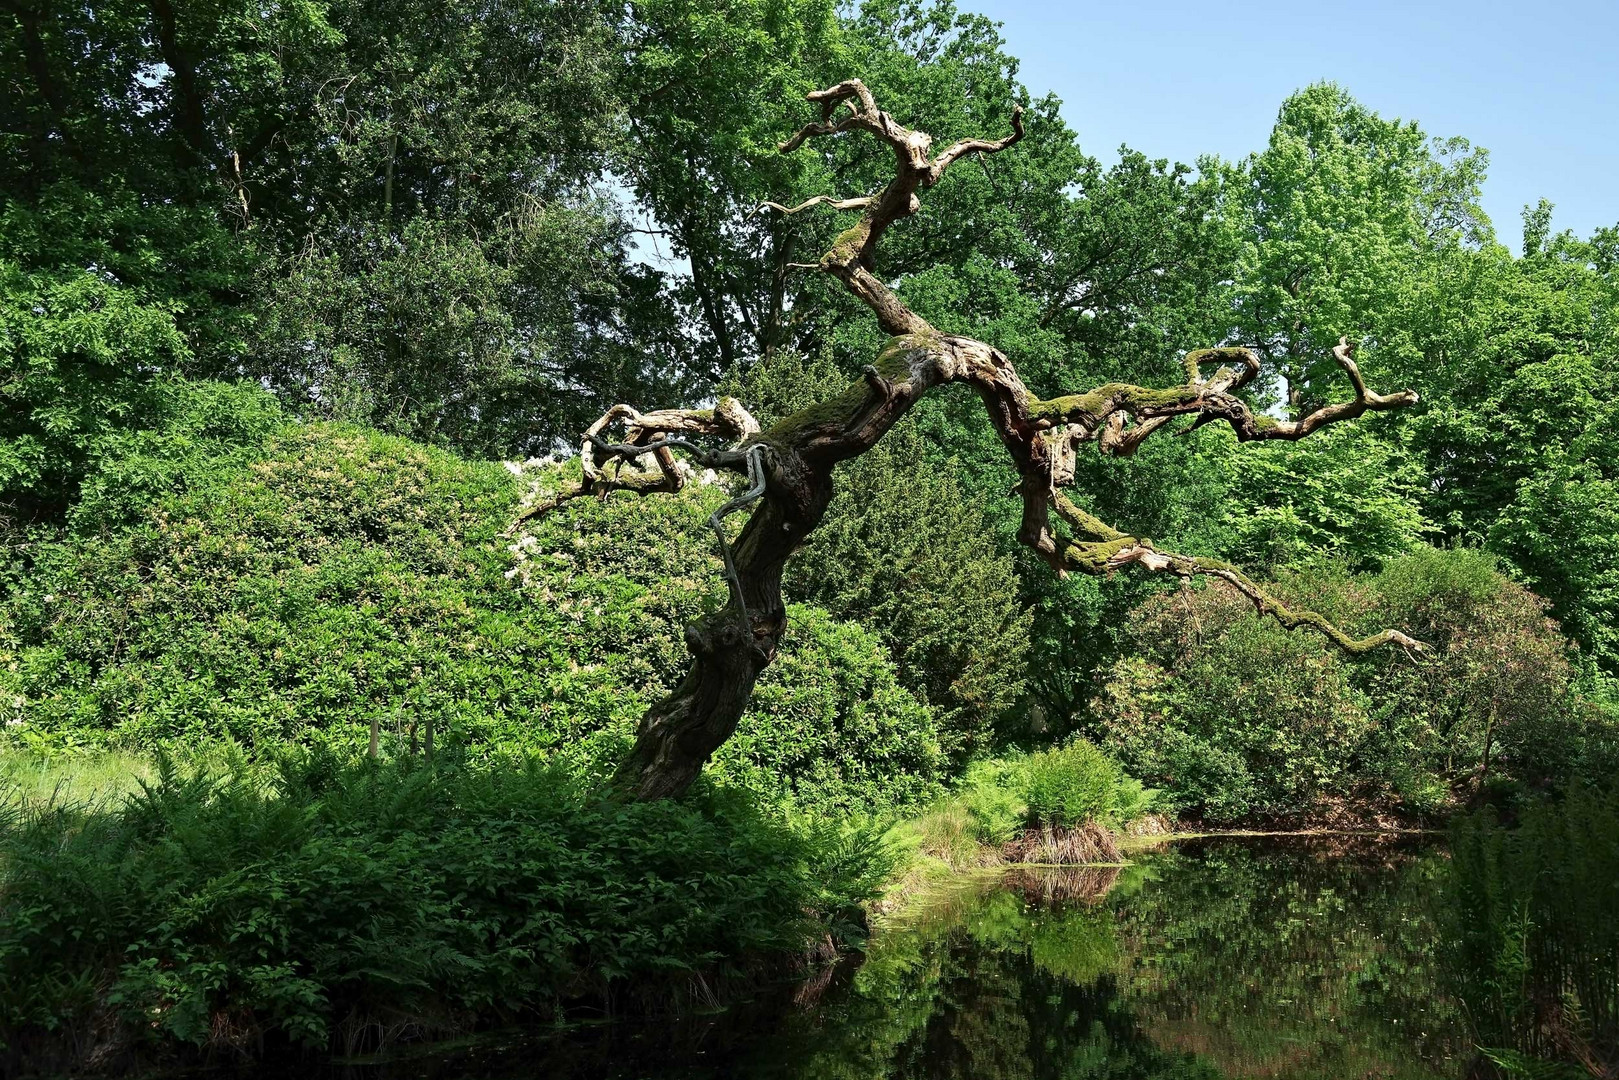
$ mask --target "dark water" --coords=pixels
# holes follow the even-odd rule
[[[507,1039],[345,1072],[378,1080],[474,1080],[524,1077],[713,1080],[720,1078],[1064,1078],[1458,1078],[1472,1057],[1461,1014],[1443,993],[1435,963],[1436,930],[1430,908],[1442,852],[1424,843],[1337,839],[1185,841],[1121,869],[1020,871],[940,894],[920,913],[876,936],[859,969],[797,991],[797,1001],[764,1001],[695,1021],[587,1026],[555,1039]]]

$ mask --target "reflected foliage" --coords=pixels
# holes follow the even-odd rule
[[[784,1018],[747,1015],[649,1030],[587,1030],[541,1051],[474,1051],[409,1074],[438,1077],[543,1075],[566,1077],[813,1077],[817,1080],[1061,1078],[1065,1080],[1206,1080],[1250,1076],[1423,1078],[1460,1076],[1473,1057],[1458,1010],[1445,998],[1431,955],[1438,931],[1429,902],[1442,861],[1423,847],[1340,838],[1270,848],[1249,839],[1192,843],[1123,868],[1070,868],[1055,876],[1022,869],[1007,879],[968,879],[918,905],[873,937],[865,963],[843,984]],[[771,1033],[758,1041],[742,1034],[751,1027]]]
[[[1505,828],[1483,814],[1459,821],[1453,833],[1454,857],[1446,885],[1450,973],[1492,1061],[1510,1076],[1564,1075],[1548,1070],[1547,1062],[1569,1066],[1568,1075],[1608,1076],[1619,1066],[1619,899],[1619,794],[1602,795],[1578,788],[1560,805],[1533,805],[1513,830]]]

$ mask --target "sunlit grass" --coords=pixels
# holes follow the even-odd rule
[[[150,755],[113,751],[66,755],[42,755],[26,751],[0,751],[0,803],[15,800],[69,802],[107,802],[137,790],[142,780],[152,780],[156,773]]]

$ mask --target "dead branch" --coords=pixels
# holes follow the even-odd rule
[[[931,136],[894,122],[859,79],[808,94],[822,114],[780,145],[785,154],[816,138],[857,130],[869,132],[895,152],[895,177],[876,195],[846,200],[819,195],[793,207],[768,202],[761,206],[788,215],[819,205],[863,211],[857,223],[839,235],[814,267],[837,278],[870,309],[891,337],[875,361],[846,389],[763,430],[739,406],[725,398],[714,410],[640,413],[626,405],[614,406],[586,432],[581,447],[582,480],[577,488],[523,514],[531,518],[575,497],[621,490],[678,492],[690,466],[673,457],[677,450],[699,464],[746,474],[749,487],[711,517],[725,561],[733,603],[685,631],[693,666],[679,687],[643,717],[634,750],[618,772],[621,785],[643,799],[684,792],[712,752],[733,732],[759,671],[771,660],[787,624],[780,583],[784,563],[818,524],[831,500],[834,465],[868,451],[929,389],[949,383],[965,383],[979,396],[1017,474],[1022,506],[1019,538],[1058,572],[1106,575],[1130,568],[1220,579],[1286,628],[1308,627],[1348,653],[1359,654],[1392,642],[1417,651],[1424,646],[1395,629],[1355,640],[1315,611],[1292,611],[1241,572],[1222,562],[1158,550],[1150,540],[1119,531],[1078,506],[1061,491],[1073,483],[1079,446],[1093,441],[1103,455],[1127,456],[1176,417],[1192,418],[1188,430],[1224,421],[1241,441],[1302,438],[1327,425],[1416,402],[1410,390],[1383,396],[1367,389],[1346,338],[1332,352],[1351,385],[1354,397],[1287,422],[1256,412],[1239,394],[1261,373],[1257,354],[1241,346],[1199,350],[1186,355],[1186,383],[1166,390],[1112,382],[1085,392],[1040,399],[1028,390],[1007,355],[978,340],[941,334],[873,274],[876,247],[889,227],[920,209],[919,194],[964,156],[1000,153],[1015,145],[1024,134],[1020,107],[1011,116],[1012,133],[999,139],[963,139],[930,159]],[[720,520],[745,506],[755,507],[735,544],[727,544]],[[602,433],[622,421],[624,441],[609,443]],[[595,462],[599,452],[615,463],[611,475]],[[625,468],[650,456],[657,468]],[[686,436],[725,440],[713,448]]]
[[[874,196],[865,196],[839,200],[833,196],[822,195],[811,198],[791,208],[772,201],[764,201],[755,208],[755,213],[768,209],[773,209],[785,215],[790,216],[817,205],[828,205],[837,210],[845,210],[864,209],[872,203]]]
[[[751,477],[748,453],[734,449],[736,444],[760,431],[757,421],[734,398],[722,397],[711,410],[661,410],[644,414],[625,404],[614,405],[583,433],[580,447],[581,481],[519,512],[514,525],[545,515],[573,499],[591,495],[603,498],[615,491],[630,491],[645,495],[657,492],[676,493],[685,486],[687,471],[671,452],[677,448],[685,450],[698,464],[708,468],[740,472]],[[677,432],[725,439],[726,447],[705,448],[688,440],[673,437]],[[609,443],[601,434],[617,421],[625,422],[626,434],[624,443]],[[595,457],[600,451],[616,465],[611,474],[604,473]],[[623,467],[651,456],[656,470]]]

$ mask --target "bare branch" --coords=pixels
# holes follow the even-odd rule
[[[1358,417],[1369,411],[1383,411],[1414,404],[1418,401],[1417,392],[1406,390],[1387,395],[1382,395],[1369,391],[1359,370],[1352,358],[1354,347],[1346,337],[1341,337],[1339,345],[1331,349],[1334,359],[1347,375],[1355,392],[1353,401],[1321,407],[1297,422],[1277,422],[1261,426],[1253,437],[1261,439],[1275,439],[1294,440],[1302,438],[1328,424]]]
[[[750,622],[745,597],[732,552],[723,528],[723,517],[760,499],[766,491],[766,473],[763,459],[766,448],[761,444],[753,444],[744,453],[750,485],[747,490],[723,504],[708,519],[717,537],[733,601],[746,624]]]
[[[859,127],[868,126],[862,123],[862,118],[858,116],[850,116],[835,124],[824,121],[806,125],[786,141],[779,145],[779,151],[785,153],[796,149],[811,137],[838,133]]]
[[[876,196],[863,196],[840,200],[828,195],[818,195],[790,208],[772,201],[764,201],[755,208],[755,213],[770,208],[790,216],[817,205],[829,205],[838,210],[864,209],[870,206]]]
[[[1011,118],[1012,134],[1000,140],[963,139],[950,146],[936,157],[930,168],[929,185],[936,183],[950,165],[964,155],[972,153],[997,153],[1017,143],[1024,137],[1023,108],[1019,105],[1014,107]]]
[[[1114,382],[1083,394],[1069,395],[1033,403],[1033,414],[1048,423],[1076,423],[1098,432],[1118,413],[1146,426],[1147,422],[1185,415],[1196,416],[1194,427],[1218,420],[1228,423],[1240,441],[1300,439],[1329,424],[1359,417],[1369,411],[1384,411],[1415,403],[1419,396],[1409,389],[1385,396],[1368,391],[1350,356],[1351,349],[1346,340],[1332,351],[1349,376],[1357,394],[1351,401],[1325,406],[1297,422],[1283,421],[1256,412],[1231,392],[1250,382],[1259,370],[1257,358],[1247,349],[1203,350],[1207,353],[1242,354],[1246,369],[1233,374],[1223,370],[1205,382],[1193,380],[1183,387],[1161,390]],[[1154,424],[1139,437],[1119,427],[1113,435],[1103,437],[1102,448],[1108,453],[1129,453],[1160,424]]]
[[[1291,610],[1233,566],[1219,561],[1159,551],[1150,541],[1126,535],[1084,511],[1060,494],[1055,495],[1052,502],[1061,517],[1089,540],[1056,543],[1065,567],[1092,574],[1110,573],[1132,565],[1151,571],[1172,573],[1185,578],[1201,575],[1221,579],[1249,599],[1261,615],[1269,615],[1289,631],[1304,626],[1321,634],[1339,648],[1355,656],[1392,642],[1421,653],[1427,646],[1394,629],[1360,639],[1354,639],[1318,612]]]
[[[861,207],[853,199],[833,204],[845,209],[865,209],[861,222],[840,234],[818,264],[820,269],[841,279],[848,290],[871,308],[886,332],[897,335],[930,332],[934,329],[900,301],[897,296],[871,273],[876,246],[890,225],[920,210],[919,189],[933,185],[951,163],[968,153],[996,153],[1018,142],[1024,134],[1021,106],[1015,107],[1012,118],[1013,134],[1000,140],[967,139],[954,144],[935,159],[929,159],[933,138],[925,132],[908,129],[877,107],[874,97],[859,79],[849,79],[830,88],[809,93],[807,99],[821,105],[822,120],[805,126],[778,147],[783,154],[794,151],[810,138],[858,129],[868,131],[894,149],[896,166],[895,177],[879,193],[865,198]],[[778,204],[766,204],[790,214],[830,197],[821,196],[790,210]],[[834,121],[840,105],[848,110],[848,115]]]
[[[580,452],[581,482],[521,511],[513,525],[547,514],[570,500],[590,495],[604,497],[614,491],[632,491],[639,494],[674,493],[683,489],[687,476],[684,466],[673,457],[672,449],[681,449],[706,468],[733,470],[752,476],[747,453],[732,449],[710,449],[671,435],[685,433],[722,437],[733,445],[758,433],[759,424],[734,398],[721,397],[712,410],[662,410],[643,414],[626,404],[615,404],[583,433]],[[601,433],[617,421],[625,421],[626,442],[610,443]],[[626,463],[650,456],[655,460],[656,471],[623,468]],[[597,464],[596,453],[604,453],[616,466],[609,476]]]
[[[1245,386],[1256,378],[1260,370],[1260,362],[1250,349],[1228,348],[1193,350],[1183,360],[1188,376],[1187,386],[1201,395],[1225,394]],[[1126,414],[1118,411],[1109,417],[1099,436],[1100,449],[1105,453],[1116,456],[1131,456],[1147,438],[1175,418],[1171,413],[1141,420],[1127,430],[1125,426]],[[1202,379],[1201,368],[1205,362],[1235,360],[1242,366],[1235,368],[1222,366],[1206,380]],[[1201,414],[1187,431],[1195,430],[1208,420]]]

